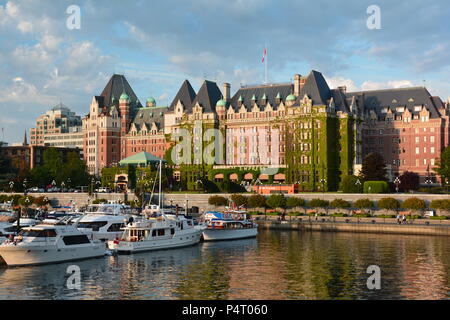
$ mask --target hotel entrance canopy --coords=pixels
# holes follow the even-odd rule
[[[157,164],[161,161],[165,163],[167,161],[163,159],[157,157],[149,153],[145,152],[142,152],[121,160],[119,163],[122,166],[131,165],[142,166],[146,166],[150,164],[152,165]]]

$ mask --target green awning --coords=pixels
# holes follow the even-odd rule
[[[121,160],[119,164],[123,166],[130,165],[145,165],[159,163],[159,161],[167,162],[165,161],[167,160],[161,159],[149,153],[145,152],[140,152],[142,153],[139,153]]]

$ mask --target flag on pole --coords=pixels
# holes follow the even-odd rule
[[[262,63],[264,63],[267,53],[267,49],[265,47],[264,50],[262,59]]]

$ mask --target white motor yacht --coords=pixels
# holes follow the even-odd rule
[[[204,216],[206,227],[203,232],[203,240],[207,241],[230,240],[256,237],[258,232],[258,225],[251,221],[245,219],[245,214],[241,212],[236,214],[216,212],[212,211],[210,212],[206,212]]]
[[[0,245],[0,254],[8,266],[13,266],[36,265],[83,259],[103,256],[105,253],[105,245],[99,241],[93,241],[84,233],[78,230],[75,225],[63,224],[40,224],[35,226],[22,229],[16,237],[12,240],[8,240]]]
[[[120,204],[101,204],[88,206],[84,216],[78,221],[78,229],[85,232],[91,231],[94,239],[104,241],[114,240],[122,235],[125,224],[132,216],[130,208]]]
[[[130,222],[124,229],[123,235],[118,239],[112,241],[108,241],[108,248],[119,253],[130,253],[155,250],[176,248],[193,245],[199,243],[203,229],[201,226],[194,226],[193,220],[187,218],[183,215],[166,215],[164,214],[159,217],[146,219]]]

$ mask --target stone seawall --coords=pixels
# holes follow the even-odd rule
[[[257,221],[259,227],[264,229],[281,230],[310,231],[335,232],[371,233],[384,234],[422,235],[443,236],[450,236],[450,226],[446,225],[410,225],[384,224],[378,223],[374,224],[366,223],[347,223],[337,222],[295,221]]]
[[[297,197],[302,198],[308,201],[315,198],[331,201],[338,198],[353,202],[362,198],[368,198],[373,201],[377,201],[384,197],[392,197],[398,200],[403,201],[411,197],[418,197],[424,200],[428,205],[430,201],[437,199],[450,199],[450,195],[424,194],[354,194],[332,193],[301,193],[293,195],[284,195],[287,197]],[[133,201],[135,197],[133,193],[126,194],[112,193],[97,193],[91,196],[86,193],[29,193],[32,197],[46,196],[52,201],[52,205],[66,206],[73,200],[79,206],[87,205],[89,201],[102,198],[109,200],[118,200],[122,201],[126,198]],[[214,195],[219,195],[230,199],[231,194],[192,194],[168,193],[164,195],[164,202],[166,206],[172,204],[184,207],[187,203],[189,207],[196,206],[200,211],[213,210],[222,210],[222,207],[217,208],[208,204],[208,198]],[[346,210],[336,210],[343,213]],[[329,210],[329,214],[335,212]],[[157,194],[154,199],[157,201]],[[244,194],[248,196],[251,194]]]
[[[354,194],[332,193],[300,193],[293,195],[284,195],[287,197],[296,197],[304,199],[308,201],[315,198],[331,201],[338,198],[353,202],[362,198],[368,198],[373,201],[377,201],[385,197],[392,197],[398,200],[403,201],[412,197],[417,197],[424,200],[428,205],[430,201],[438,199],[450,199],[450,195],[430,194]],[[187,199],[189,206],[197,206],[201,210],[220,210],[225,208],[217,208],[208,204],[208,200],[210,196],[217,195],[229,198],[232,194],[169,194],[164,195],[165,204],[170,206],[170,200],[174,205],[177,204],[184,207]],[[340,210],[342,213],[344,210]],[[248,195],[252,194],[243,194]]]

